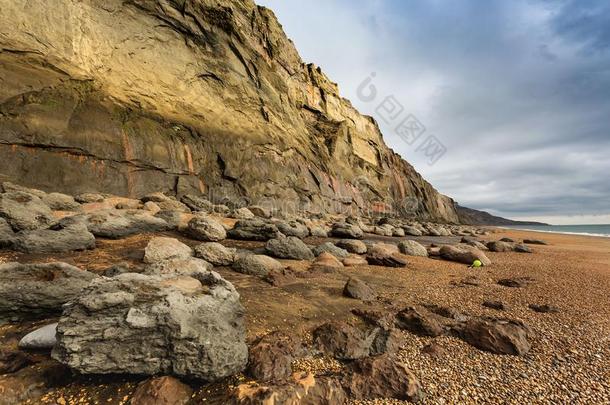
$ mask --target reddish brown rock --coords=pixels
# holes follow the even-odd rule
[[[359,279],[352,277],[346,283],[343,290],[343,294],[344,296],[365,301],[371,301],[375,299],[377,295],[373,289],[365,282]]]
[[[249,351],[249,360],[247,373],[258,381],[269,381],[285,379],[292,374],[292,369],[291,364],[295,357],[298,356],[302,349],[300,340],[294,336],[288,335],[281,332],[274,332],[264,336],[256,341]]]
[[[333,355],[337,359],[349,360],[361,358],[369,356],[371,347],[377,335],[370,330],[365,331],[357,327],[344,322],[330,322],[322,325],[313,331],[314,344],[321,350]]]
[[[290,381],[279,385],[264,385],[253,383],[239,385],[233,392],[229,403],[233,405],[337,405],[346,403],[347,399],[346,394],[340,383],[336,379],[329,377],[316,377],[311,373],[295,373],[292,377]]]
[[[396,326],[400,328],[411,332],[418,335],[435,337],[445,334],[446,331],[435,315],[424,309],[411,306],[406,308],[398,313],[396,317]]]
[[[193,390],[188,386],[184,384],[175,378],[168,376],[149,379],[141,383],[135,390],[130,403],[132,405],[182,405],[187,404],[191,397]]]
[[[458,332],[461,338],[470,344],[480,349],[498,354],[525,355],[530,349],[531,345],[528,340],[529,330],[527,326],[521,322],[507,319],[483,318],[471,320],[465,323]]]
[[[394,359],[388,355],[384,355],[358,360],[351,365],[351,372],[343,379],[344,387],[350,393],[350,398],[363,400],[365,399],[388,398],[417,402],[422,396],[421,387],[419,382],[412,372],[402,363]]]
[[[377,244],[369,248],[366,258],[368,263],[371,265],[375,265],[389,267],[406,267],[408,262],[406,256],[398,252],[398,249],[395,250],[383,244]]]

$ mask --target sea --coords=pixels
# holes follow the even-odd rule
[[[504,226],[506,228],[533,231],[553,233],[594,236],[603,237],[610,237],[610,224],[597,224],[593,225],[526,225]]]

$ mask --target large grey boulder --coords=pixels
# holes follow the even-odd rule
[[[203,216],[196,216],[188,222],[186,233],[190,237],[197,240],[215,242],[225,239],[227,234],[225,229],[221,223],[209,217]]]
[[[163,220],[168,224],[169,229],[173,230],[177,229],[181,226],[182,222],[182,217],[183,213],[179,211],[171,210],[161,210],[153,214],[154,216]]]
[[[233,265],[233,269],[238,272],[245,274],[263,277],[267,276],[270,272],[281,271],[285,268],[280,262],[268,256],[262,255],[248,254],[238,256]]]
[[[229,215],[233,218],[240,219],[251,219],[255,217],[255,216],[248,208],[244,207],[240,208],[238,208],[232,211],[231,215]]]
[[[47,193],[43,191],[38,189],[30,188],[16,184],[6,181],[7,182],[2,182],[1,186],[2,186],[0,191],[4,193],[19,192],[24,192],[29,194],[34,195],[40,198],[44,198]]]
[[[367,251],[367,247],[365,243],[359,240],[349,239],[344,239],[336,242],[336,246],[354,254],[365,254]]]
[[[191,257],[186,258],[175,258],[162,261],[148,265],[144,270],[143,273],[147,275],[154,275],[169,276],[184,275],[188,276],[199,273],[204,273],[212,270],[213,266],[209,263],[199,258]]]
[[[417,236],[422,236],[422,232],[418,229],[412,226],[407,226],[403,227],[403,231],[404,230],[406,235]]]
[[[115,210],[106,210],[87,215],[87,226],[91,233],[98,237],[117,239],[135,234],[153,232],[159,232],[168,230],[169,226],[167,222],[161,218],[152,215],[149,211],[143,210],[131,210],[127,211]]]
[[[219,243],[215,242],[207,242],[199,245],[194,248],[195,256],[200,258],[216,266],[230,266],[235,260],[237,249],[226,247]]]
[[[55,222],[50,208],[38,197],[32,194],[20,191],[14,191],[0,194],[0,217],[5,218],[8,223],[14,231],[31,230],[47,228]]]
[[[185,259],[191,257],[193,252],[191,248],[185,244],[174,238],[162,237],[156,237],[151,239],[145,249],[143,261],[146,263],[155,263],[166,260],[175,259]]]
[[[338,258],[345,258],[350,256],[350,253],[348,251],[337,246],[331,242],[326,242],[317,246],[313,249],[313,253],[317,256],[324,252],[329,253]]]
[[[212,212],[213,204],[208,200],[202,197],[197,196],[188,194],[181,197],[181,202],[188,206],[191,210],[195,211],[204,212]]]
[[[73,211],[79,209],[80,205],[73,197],[62,193],[53,192],[46,195],[42,197],[42,201],[53,210],[69,211]]]
[[[228,231],[228,236],[231,238],[241,240],[248,240],[265,241],[278,237],[279,231],[276,225],[267,221],[257,218],[253,219],[239,220],[232,229]]]
[[[427,249],[424,246],[417,242],[412,240],[404,240],[398,243],[398,248],[401,253],[407,255],[412,256],[416,256],[427,257],[428,255]]]
[[[334,223],[331,230],[331,236],[342,238],[359,239],[363,238],[364,234],[363,230],[357,225],[344,222]]]
[[[28,231],[21,231],[16,235],[13,245],[14,249],[24,252],[31,253],[53,253],[75,251],[80,251],[95,248],[96,244],[95,237],[88,229],[85,223],[81,222],[73,222],[75,223],[59,224],[49,229],[44,229]]]
[[[7,321],[17,321],[31,319],[37,319],[56,315],[62,312],[62,305],[73,299],[98,276],[62,262],[39,264],[22,264],[13,262],[0,265],[0,323]]]
[[[482,264],[486,266],[491,264],[491,260],[481,251],[474,247],[466,245],[460,245],[456,246],[450,245],[445,245],[440,248],[440,255],[443,259],[471,265],[476,260],[480,260]]]
[[[302,240],[295,236],[286,236],[280,235],[278,238],[272,239],[267,242],[265,248],[266,252],[272,256],[283,259],[304,260],[311,260],[315,257],[311,250]]]
[[[239,300],[239,295],[233,286],[214,271],[187,276],[173,277],[149,276],[132,273],[123,274],[111,279],[105,278],[96,280],[65,308],[57,329],[57,343],[52,354],[53,358],[84,374],[127,374],[150,375],[165,374],[214,381],[242,371],[247,363],[248,354],[245,342],[244,310]]]
[[[53,323],[42,327],[35,330],[24,336],[19,342],[18,346],[22,349],[34,349],[38,350],[45,349],[52,349],[55,345],[57,340],[56,337],[57,323]]]
[[[305,225],[297,221],[277,221],[276,225],[279,231],[283,234],[287,236],[292,236],[297,237],[302,239],[309,236],[309,228]]]
[[[510,252],[514,250],[514,243],[512,242],[505,241],[499,240],[501,241],[492,241],[488,242],[486,246],[490,251],[495,252]]]

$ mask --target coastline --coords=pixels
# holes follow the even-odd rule
[[[488,226],[488,228],[503,230],[514,230],[519,231],[540,233],[547,234],[555,234],[566,235],[579,236],[601,238],[610,238],[610,234],[589,233],[581,232],[572,232],[556,230],[545,230],[526,228],[521,228],[502,226]]]

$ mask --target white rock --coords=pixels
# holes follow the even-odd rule
[[[56,332],[58,323],[54,323],[42,327],[28,334],[21,339],[19,343],[19,347],[23,349],[51,349],[55,346],[56,342]]]

